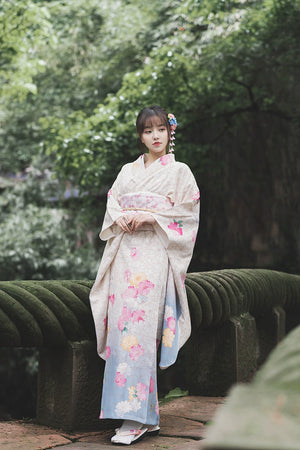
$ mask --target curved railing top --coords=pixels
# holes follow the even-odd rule
[[[227,269],[223,270],[195,273],[189,273],[185,282],[188,294],[193,328],[206,327],[219,324],[234,316],[249,312],[255,316],[260,315],[274,307],[279,306],[283,307],[287,312],[288,310],[300,312],[300,276],[266,269]]]
[[[0,346],[21,347],[52,347],[64,345],[67,341],[95,340],[94,326],[89,303],[89,294],[93,281],[2,281],[0,285]],[[234,316],[249,312],[254,315],[258,315],[275,306],[281,306],[288,310],[300,312],[300,276],[275,271],[260,269],[230,269],[223,270],[188,274],[185,281],[191,314],[193,329],[205,328],[222,323]]]
[[[94,327],[89,302],[89,293],[92,285],[91,281],[8,281],[0,283],[0,346],[29,347],[39,347],[43,346],[50,347],[60,346],[68,341],[77,341],[87,339],[95,339]]]

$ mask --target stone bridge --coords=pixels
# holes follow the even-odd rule
[[[168,389],[178,386],[189,390],[190,394],[217,396],[226,394],[229,388],[236,382],[249,381],[270,352],[284,336],[300,322],[300,276],[262,269],[230,269],[226,270],[187,274],[186,286],[192,321],[192,335],[180,353],[177,363],[167,370],[159,373],[159,384]],[[89,302],[89,293],[92,281],[11,281],[0,283],[0,347],[36,347],[40,349],[38,388],[37,419],[39,423],[68,430],[74,429],[99,427],[98,419],[104,363],[96,354],[95,334]],[[101,426],[105,426],[105,421],[101,422]]]

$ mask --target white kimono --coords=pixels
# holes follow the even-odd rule
[[[133,163],[126,164],[122,169],[108,194],[107,208],[100,237],[107,242],[95,282],[90,295],[91,306],[96,329],[98,353],[106,361],[100,418],[129,419],[152,425],[159,424],[159,415],[157,397],[156,368],[157,347],[161,341],[160,368],[166,368],[176,361],[178,351],[189,337],[191,328],[189,312],[184,282],[188,266],[191,259],[199,222],[199,189],[189,168],[185,163],[176,162],[172,154],[167,154],[152,163],[149,167],[145,168],[143,154]],[[155,220],[154,225],[144,225],[132,234],[126,233],[114,222],[123,214],[134,214],[142,211],[151,214]]]

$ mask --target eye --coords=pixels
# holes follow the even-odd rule
[[[160,132],[164,132],[166,129],[167,128],[163,127],[159,129]]]
[[[151,132],[151,130],[144,130],[145,135],[146,134],[150,134]]]

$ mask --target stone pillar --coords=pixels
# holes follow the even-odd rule
[[[190,394],[216,396],[226,395],[229,389],[234,383],[249,381],[257,368],[257,345],[255,319],[248,313],[230,319],[223,324],[197,333],[193,333],[184,350],[186,373],[185,377],[186,381],[185,385],[189,390]]]
[[[48,426],[60,428],[67,430],[104,428],[107,423],[99,420],[100,405],[103,374],[105,362],[97,355],[95,342],[91,341],[84,341],[80,342],[68,342],[67,346],[63,348],[51,348],[41,349],[39,366],[38,387],[37,416],[37,422]]]
[[[286,316],[285,312],[282,308],[278,306],[273,308],[267,312],[259,316],[256,316],[256,323],[258,342],[258,366],[262,365],[266,359],[269,354],[285,336],[286,332],[285,328]]]

